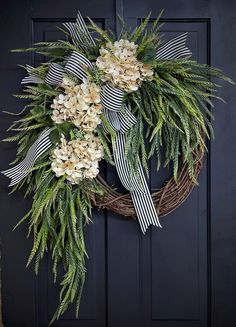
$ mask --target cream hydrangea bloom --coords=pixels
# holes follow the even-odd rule
[[[52,162],[51,166],[57,177],[60,177],[65,175],[67,180],[73,184],[77,184],[85,178],[89,179],[93,179],[98,175],[99,171],[98,167],[98,163],[103,157],[103,147],[98,137],[93,134],[85,134],[84,139],[77,139],[67,142],[63,134],[61,138],[61,143],[52,151],[51,158]]]
[[[150,66],[139,61],[136,56],[138,45],[125,39],[122,39],[113,43],[107,43],[106,46],[100,49],[100,56],[96,59],[96,64],[98,68],[102,73],[102,77],[103,81],[111,82],[114,85],[123,90],[127,92],[131,92],[137,90],[140,85],[142,81],[151,79],[153,75],[153,71]]]
[[[100,122],[100,116],[102,109],[100,94],[100,88],[95,83],[91,83],[87,80],[84,80],[82,84],[79,85],[67,77],[65,77],[61,86],[64,88],[64,93],[59,94],[53,101],[51,108],[54,109],[52,113],[52,119],[56,124],[60,124],[66,121],[70,121],[77,127],[81,129],[86,132],[91,132],[95,130],[97,126]]]

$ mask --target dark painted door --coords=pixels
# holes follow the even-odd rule
[[[234,88],[223,88],[221,94],[227,101],[227,106],[217,102],[215,112],[216,120],[215,124],[216,140],[209,145],[209,152],[205,159],[204,167],[199,180],[200,184],[181,207],[162,221],[163,229],[150,229],[146,236],[142,236],[136,224],[111,213],[94,211],[94,223],[86,227],[86,236],[89,256],[87,280],[82,302],[80,317],[77,321],[72,308],[54,325],[60,327],[189,327],[235,327],[236,291],[236,247],[235,186],[236,182],[235,161],[236,114],[234,109],[236,97]],[[20,104],[10,94],[20,92],[20,82],[23,72],[16,64],[37,64],[42,58],[25,54],[17,55],[9,53],[9,49],[30,46],[33,42],[52,40],[62,37],[60,32],[54,27],[65,21],[69,21],[75,17],[78,8],[84,16],[89,16],[103,27],[119,31],[119,23],[115,14],[123,15],[128,24],[135,26],[151,11],[153,20],[162,8],[166,8],[162,19],[165,24],[162,28],[168,39],[184,31],[189,31],[189,46],[193,52],[193,57],[203,63],[211,64],[222,68],[235,79],[234,34],[236,30],[235,10],[236,4],[232,1],[214,0],[161,0],[157,1],[129,0],[90,0],[86,1],[62,0],[41,1],[29,0],[1,2],[0,23],[1,49],[0,66],[1,71],[0,80],[1,107],[5,110],[18,112]],[[57,287],[53,285],[50,270],[50,259],[44,261],[38,279],[34,277],[33,268],[25,269],[25,263],[30,247],[30,240],[26,240],[26,225],[12,234],[12,228],[30,206],[30,199],[23,200],[22,194],[7,195],[7,181],[1,178],[2,295],[4,327],[18,327],[47,326],[56,304]],[[1,169],[6,168],[9,161],[14,158],[14,145],[3,145],[1,157]],[[163,183],[165,172],[157,176],[153,171],[150,181],[150,188],[157,188]],[[1,138],[5,135],[4,131],[10,123],[10,117],[1,114]],[[107,167],[105,176],[109,182],[117,182],[117,177],[114,171]]]

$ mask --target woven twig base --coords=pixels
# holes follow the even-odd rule
[[[182,161],[179,171],[178,176],[178,183],[176,183],[173,177],[167,181],[163,187],[158,191],[152,193],[152,198],[158,214],[161,217],[166,216],[180,206],[187,198],[194,186],[196,185],[190,177],[188,173],[187,164]],[[105,189],[107,194],[101,198],[93,194],[91,197],[93,203],[96,207],[107,209],[120,214],[128,218],[136,219],[135,209],[134,208],[130,193],[122,194],[116,191],[105,182],[103,178],[99,175],[98,179]],[[201,170],[204,153],[201,152],[196,155],[197,160],[194,167],[194,175],[196,180]]]

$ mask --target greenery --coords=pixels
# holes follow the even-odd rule
[[[203,65],[189,59],[167,60],[155,61],[155,54],[161,43],[159,36],[159,16],[150,29],[149,16],[133,31],[128,30],[123,21],[121,34],[119,38],[127,39],[138,44],[137,56],[139,60],[152,66],[154,73],[153,79],[142,83],[141,87],[135,92],[126,94],[125,101],[130,107],[137,120],[137,124],[127,132],[126,156],[132,171],[136,171],[140,157],[143,166],[148,174],[148,159],[154,156],[158,158],[157,170],[163,165],[173,167],[173,176],[178,184],[178,168],[182,157],[187,162],[189,175],[194,180],[193,168],[195,163],[197,150],[206,148],[205,140],[213,136],[213,129],[211,123],[213,116],[210,108],[213,107],[212,98],[220,98],[216,96],[217,79],[233,83],[231,79],[224,76],[220,70]],[[63,177],[57,178],[51,169],[50,150],[39,158],[29,175],[14,187],[13,191],[21,188],[26,184],[26,195],[33,194],[33,202],[31,210],[20,220],[17,226],[25,220],[29,225],[29,234],[33,233],[34,241],[27,265],[34,259],[35,263],[35,272],[38,273],[40,261],[48,250],[52,252],[54,281],[56,281],[58,264],[62,263],[65,273],[61,282],[60,303],[52,321],[64,313],[70,303],[76,302],[76,312],[78,316],[80,302],[86,271],[85,265],[87,256],[84,241],[83,226],[90,221],[92,205],[90,195],[95,193],[101,196],[105,193],[103,188],[97,179],[84,181],[77,185],[72,185]],[[51,119],[51,102],[60,92],[60,87],[55,87],[42,83],[25,87],[23,95],[15,95],[21,99],[26,99],[31,101],[24,109],[24,116],[10,126],[9,130],[17,133],[5,139],[6,142],[17,142],[18,149],[16,159],[12,164],[19,162],[25,157],[29,148],[35,141],[45,127],[51,127],[52,131],[50,136],[54,147],[59,142],[61,133],[65,134],[68,139],[72,139],[80,132],[69,123],[55,125]],[[103,31],[91,20],[90,30],[96,37],[97,42],[96,46],[86,45],[85,49],[74,44],[70,35],[65,30],[66,39],[53,42],[44,42],[36,43],[33,48],[13,50],[17,52],[26,51],[34,51],[49,58],[49,62],[44,63],[30,71],[31,74],[44,79],[48,71],[49,63],[55,62],[65,66],[65,60],[73,51],[77,51],[85,55],[89,60],[95,61],[99,54],[99,48],[108,42],[114,42],[115,38],[110,32]],[[105,133],[103,128],[99,127],[97,133],[101,140],[105,151],[104,159],[110,164],[114,164],[111,148],[111,142],[114,137],[114,131],[103,115],[101,118],[109,133]],[[93,80],[102,86],[100,73],[94,70],[90,73]],[[77,25],[77,30],[83,40],[85,34]]]
[[[142,163],[145,168],[146,157],[151,158],[154,154],[158,159],[157,172],[161,165],[173,167],[173,175],[177,183],[179,163],[182,157],[187,162],[189,175],[194,180],[193,168],[196,160],[201,159],[196,156],[197,150],[204,150],[206,147],[205,143],[206,139],[214,136],[211,122],[213,115],[210,108],[214,106],[212,102],[212,98],[222,99],[215,95],[217,86],[215,82],[211,81],[212,77],[232,82],[229,78],[225,77],[219,70],[198,63],[194,61],[185,59],[179,60],[163,60],[156,63],[155,68],[155,75],[152,81],[143,83],[141,88],[136,92],[131,94],[127,99],[135,115],[139,117],[138,122],[134,129],[130,130],[128,134],[127,155],[130,159],[131,163],[131,167],[136,167],[138,160],[138,153],[141,153]],[[145,133],[148,140],[149,147],[145,147],[144,138]],[[161,149],[164,149],[164,159],[161,158]]]

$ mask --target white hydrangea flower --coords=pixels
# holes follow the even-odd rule
[[[98,162],[102,159],[104,154],[102,145],[98,137],[93,134],[85,134],[85,137],[82,139],[78,139],[67,142],[63,134],[61,138],[61,143],[52,151],[51,158],[52,162],[51,166],[57,177],[60,177],[65,175],[67,180],[73,184],[77,184],[85,178],[89,179],[93,179],[98,175],[99,171],[98,166]]]
[[[103,81],[111,83],[127,92],[131,92],[137,90],[140,85],[143,81],[152,79],[153,71],[150,66],[139,61],[136,56],[138,45],[125,39],[122,39],[113,43],[107,43],[105,47],[100,48],[100,56],[96,59],[96,64],[98,68],[102,73],[102,77]]]
[[[62,85],[66,93],[60,94],[53,100],[51,107],[53,109],[51,118],[56,124],[60,124],[66,121],[70,121],[77,127],[81,129],[86,132],[93,132],[101,121],[100,116],[102,109],[100,94],[100,88],[95,83],[91,83],[87,80],[84,80],[82,84],[78,85],[72,80],[67,77],[64,77]]]

